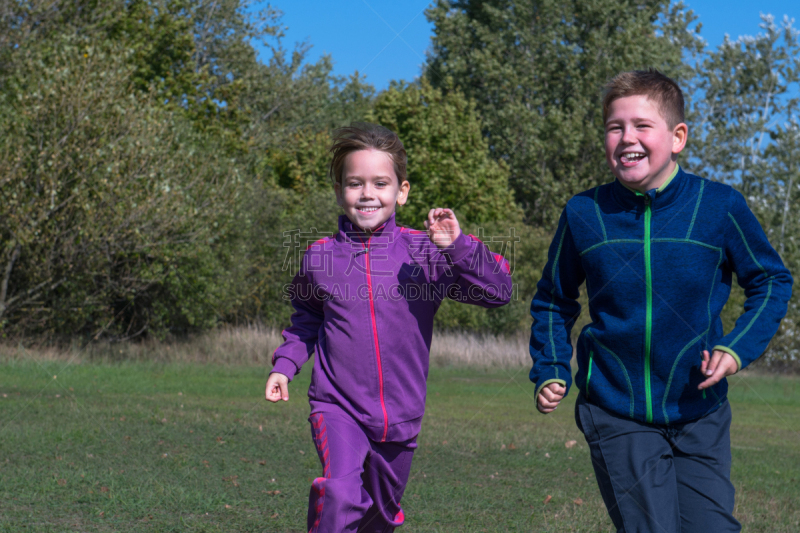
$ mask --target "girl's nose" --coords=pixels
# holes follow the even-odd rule
[[[368,184],[365,184],[361,189],[362,194],[362,198],[370,199],[373,198],[374,192],[374,190],[372,186]]]

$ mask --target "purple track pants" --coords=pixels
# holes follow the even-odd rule
[[[309,533],[363,532],[380,533],[390,532],[403,523],[404,516],[399,504],[405,489],[416,444],[416,438],[403,443],[377,442],[370,440],[357,422],[347,415],[335,413],[312,413],[309,419],[313,437],[323,469],[323,475],[313,481],[309,497],[308,524]]]

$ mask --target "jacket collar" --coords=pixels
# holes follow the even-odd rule
[[[394,212],[385,222],[369,235],[362,229],[351,222],[346,215],[340,215],[338,220],[339,230],[338,236],[341,241],[350,241],[360,245],[366,245],[366,243],[373,239],[393,234],[397,228],[395,220]]]
[[[686,174],[680,166],[676,165],[675,173],[658,189],[651,189],[644,194],[629,188],[616,179],[612,184],[612,194],[619,204],[626,209],[643,208],[646,196],[650,197],[652,209],[657,210],[665,207],[669,205],[679,198],[687,183]]]

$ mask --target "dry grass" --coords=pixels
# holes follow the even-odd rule
[[[498,337],[490,335],[479,335],[467,333],[438,333],[433,336],[431,351],[431,362],[436,365],[443,366],[510,367],[529,366],[531,360],[529,354],[528,336],[519,335],[512,337]]]
[[[168,362],[194,362],[239,365],[270,366],[272,352],[283,342],[279,330],[258,325],[225,327],[186,339],[162,341],[152,339],[140,342],[114,343],[93,343],[84,347],[77,344],[69,346],[57,346],[50,343],[23,341],[0,343],[0,361],[23,360],[89,362],[145,361]],[[507,338],[465,333],[439,333],[434,335],[431,352],[431,364],[439,366],[515,367],[529,364],[527,337],[520,336]]]

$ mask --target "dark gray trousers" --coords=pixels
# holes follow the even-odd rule
[[[731,409],[727,400],[715,411],[697,420],[666,426],[645,423],[618,416],[589,403],[581,393],[576,403],[575,418],[589,445],[592,462],[602,497],[618,533],[716,533],[739,532],[742,527],[732,515],[734,504],[734,488],[730,480],[731,459],[730,436]]]

